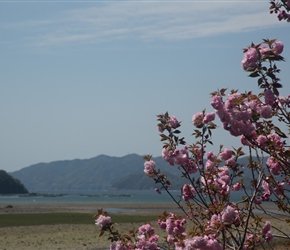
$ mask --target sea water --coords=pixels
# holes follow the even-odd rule
[[[171,203],[173,202],[170,196],[164,191],[159,194],[153,190],[101,190],[93,192],[73,193],[63,193],[59,194],[55,193],[32,194],[28,195],[0,195],[0,204],[32,203],[120,203],[118,204],[127,203],[154,203],[158,204],[167,203]],[[232,194],[231,201],[236,202],[242,199],[244,192],[233,192]],[[171,190],[173,196],[178,202],[180,199],[180,191],[176,190]]]

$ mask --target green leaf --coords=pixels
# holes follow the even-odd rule
[[[278,127],[274,126],[274,128],[273,128],[276,133],[281,137],[283,138],[287,138],[287,137]]]
[[[251,77],[256,77],[260,76],[259,72],[257,71],[256,71],[252,73],[248,76]]]

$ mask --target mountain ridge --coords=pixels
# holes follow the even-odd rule
[[[11,173],[10,175],[19,180],[25,185],[29,192],[43,193],[52,192],[88,192],[100,190],[119,189],[153,189],[157,187],[152,179],[147,177],[144,173],[144,156],[136,154],[129,154],[121,157],[115,156],[110,156],[101,154],[89,159],[85,159],[63,160],[46,163],[40,163],[34,164]],[[152,158],[156,163],[156,168],[159,169],[168,176],[168,179],[172,181],[172,189],[179,189],[186,182],[185,178],[180,178],[181,174],[177,167],[169,165],[161,156]],[[246,172],[243,178],[248,182],[250,178]],[[247,156],[240,160],[246,163]]]
[[[27,188],[31,192],[63,191],[89,191],[114,188],[113,183],[122,177],[132,174],[136,174],[138,173],[144,175],[143,169],[144,165],[144,161],[143,156],[135,154],[130,154],[120,157],[101,154],[92,158],[82,160],[80,159],[55,161],[47,163],[40,163],[34,164],[11,173],[10,174],[21,181]],[[161,157],[157,157],[156,160],[162,165],[168,165],[164,160],[160,161]],[[146,188],[151,182],[153,187],[155,182],[147,178]]]

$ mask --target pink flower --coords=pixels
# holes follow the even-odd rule
[[[183,193],[183,196],[182,197],[186,202],[190,200],[191,199],[193,199],[196,194],[196,190],[192,187],[193,186],[189,184],[185,184],[182,189]]]
[[[275,42],[273,47],[275,54],[279,55],[283,52],[284,46],[285,45],[281,42]]]
[[[258,53],[256,48],[252,48],[251,46],[244,54],[244,57],[242,61],[242,66],[244,70],[247,70],[249,68],[253,68],[257,67],[257,62],[259,59],[259,53]]]
[[[188,249],[202,249],[206,246],[207,242],[207,237],[196,236],[191,239],[186,241],[185,240],[185,244],[187,248]]]
[[[206,124],[214,120],[215,118],[215,113],[211,112],[211,113],[206,114],[203,120],[203,123]]]
[[[156,165],[154,161],[150,160],[151,161],[146,161],[144,164],[144,171],[147,176],[153,178],[155,176],[154,172]]]
[[[117,241],[117,242],[110,245],[110,250],[127,250],[131,249],[131,248],[124,246],[121,241]]]
[[[184,146],[183,149],[179,150],[175,150],[173,155],[174,155],[175,164],[179,165],[183,165],[187,163],[188,161],[188,151],[186,146]]]
[[[229,176],[229,168],[226,166],[222,166],[224,167],[220,167],[219,170],[219,175],[220,177]]]
[[[277,16],[279,21],[284,20],[282,19],[289,21],[290,19],[290,14],[289,14],[285,12],[287,11],[283,10],[279,12],[278,16]]]
[[[269,134],[268,139],[269,137],[269,140],[273,142],[275,147],[276,147],[276,151],[278,148],[282,148],[284,145],[280,138],[278,134],[274,133],[270,133],[272,134]]]
[[[265,104],[272,105],[273,105],[275,100],[275,96],[272,90],[268,89],[266,91],[265,89],[264,96],[265,100]]]
[[[219,96],[216,95],[212,97],[211,105],[214,109],[218,110],[222,108],[223,108],[222,98]]]
[[[192,249],[201,250],[222,250],[223,248],[217,240],[211,236],[210,237],[206,235],[204,236],[195,236],[192,238],[188,238],[184,240],[185,248],[181,248],[184,250],[194,250]]]
[[[231,113],[232,114],[232,118],[238,120],[245,121],[245,122],[249,120],[250,118],[251,120],[252,114],[251,110],[247,108],[248,109],[241,110],[237,109],[233,109]]]
[[[203,113],[199,112],[195,114],[194,114],[192,118],[192,121],[193,125],[197,127],[197,128],[201,128],[203,125],[203,121],[204,117]]]
[[[269,242],[273,237],[272,232],[270,231],[268,231],[265,236],[266,243],[267,242]]]
[[[232,156],[232,150],[228,148],[225,148],[223,152],[221,153],[220,154],[220,158],[225,161],[231,158]]]
[[[241,135],[240,140],[243,145],[247,146],[251,146],[251,144],[247,138],[243,135]]]
[[[232,93],[234,94],[229,94],[226,101],[225,102],[225,108],[226,110],[231,112],[235,107],[236,109],[238,105],[242,103],[242,99],[243,99],[241,95],[242,94],[236,93]]]
[[[225,123],[229,123],[231,119],[230,113],[226,110],[223,108],[220,109],[216,112],[221,121],[221,122]]]
[[[241,184],[239,183],[237,183],[233,185],[232,188],[233,191],[239,191],[241,187]]]
[[[265,46],[261,46],[259,49],[262,59],[264,59],[267,55],[268,52],[271,51],[269,47]]]
[[[106,225],[111,223],[111,218],[108,216],[100,215],[96,221],[95,222],[96,225],[99,226],[106,226]]]
[[[271,192],[269,184],[264,180],[262,182],[262,187],[264,191],[264,194],[262,196],[263,201],[268,201],[270,196],[272,192]]]
[[[264,105],[266,106],[261,106],[260,109],[260,113],[261,117],[265,118],[265,119],[273,117],[272,116],[272,109],[270,105]]]
[[[166,222],[164,221],[158,220],[158,222],[157,223],[160,228],[164,230],[166,229]]]
[[[231,158],[227,160],[226,163],[228,166],[232,166],[232,167],[236,165],[236,160],[233,158]]]
[[[198,168],[197,164],[192,160],[188,160],[186,164],[184,164],[184,167],[187,173],[189,174],[193,174],[193,173],[197,172]]]
[[[207,159],[212,160],[210,161],[214,161],[215,156],[213,151],[209,151],[207,154]]]
[[[185,232],[185,227],[186,221],[185,219],[179,220],[181,219],[177,219],[175,215],[171,213],[172,214],[169,214],[167,218],[165,224],[166,222],[166,231],[170,234],[175,235],[179,235]]]
[[[153,235],[155,232],[154,227],[153,229],[149,223],[148,223],[146,224],[145,224],[139,227],[138,232],[138,234],[144,234]]]
[[[263,235],[266,235],[267,232],[270,231],[271,227],[271,222],[267,221],[266,222],[264,226],[261,231],[262,236]]]
[[[267,138],[267,137],[263,135],[259,135],[256,140],[257,144],[262,148],[265,148],[267,144],[268,139]]]
[[[205,167],[206,165],[206,170],[209,172],[213,172],[217,170],[217,165],[213,162],[211,160],[207,160],[206,163]]]
[[[164,130],[162,126],[158,125],[157,128],[160,133],[162,133]]]
[[[265,238],[266,242],[269,242],[273,237],[271,230],[270,232],[271,227],[271,223],[268,221],[267,220],[264,226],[261,231],[261,233]]]
[[[276,161],[274,157],[269,157],[266,162],[266,163],[269,168],[271,173],[275,175],[279,175],[281,171],[282,168],[280,163]]]
[[[222,222],[230,224],[231,223],[235,220],[235,218],[237,215],[237,211],[232,207],[228,205],[224,211],[222,213],[222,218],[221,216]]]
[[[175,116],[171,116],[170,120],[169,121],[170,126],[174,129],[180,126],[180,122],[177,120]]]
[[[174,165],[174,157],[173,153],[168,150],[167,148],[163,148],[162,152],[162,156],[170,165]]]

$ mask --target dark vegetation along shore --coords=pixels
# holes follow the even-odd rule
[[[28,191],[25,187],[18,179],[14,178],[5,171],[4,170],[0,170],[0,194],[27,194],[28,192]]]

